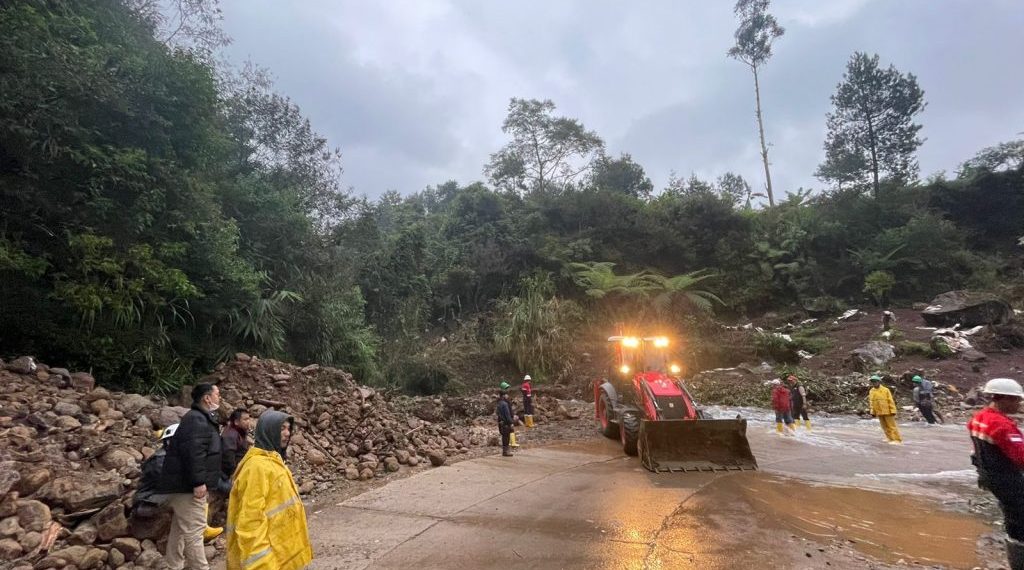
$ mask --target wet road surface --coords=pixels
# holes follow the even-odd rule
[[[847,418],[821,421],[812,432],[790,437],[778,437],[762,411],[744,410],[751,419],[748,434],[762,471],[751,474],[652,474],[642,469],[637,459],[625,457],[615,442],[603,439],[535,449],[527,447],[512,458],[494,456],[433,469],[308,514],[316,555],[312,569],[448,568],[452,569],[519,568],[659,569],[664,568],[884,568],[903,563],[968,569],[980,564],[975,548],[979,537],[991,530],[976,517],[950,511],[972,493],[973,475],[968,459],[969,444],[962,426],[903,426],[905,446],[885,445],[876,423]]]

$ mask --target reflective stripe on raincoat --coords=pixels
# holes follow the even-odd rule
[[[886,386],[880,386],[870,389],[869,396],[869,401],[871,414],[875,416],[894,415],[898,412],[891,392]]]
[[[305,511],[292,476],[278,453],[252,447],[238,465],[228,504],[227,547],[227,570],[293,570],[305,567],[312,559],[312,549],[309,539]]]

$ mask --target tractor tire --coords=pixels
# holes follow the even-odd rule
[[[619,437],[619,424],[612,421],[613,412],[609,398],[606,392],[602,391],[598,404],[598,419],[600,432],[606,437],[614,439]]]
[[[620,439],[622,443],[624,452],[629,456],[638,456],[638,443],[641,420],[636,411],[626,411],[621,415],[620,430]]]

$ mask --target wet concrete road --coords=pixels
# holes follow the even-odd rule
[[[917,492],[950,504],[961,499],[972,484],[968,444],[962,426],[938,427],[904,426],[905,446],[882,444],[880,430],[872,422],[844,419],[821,423],[813,433],[783,438],[770,433],[768,422],[752,420],[748,433],[762,471],[754,475],[704,474],[650,474],[633,458],[626,458],[614,442],[598,438],[588,442],[520,451],[515,458],[490,457],[430,470],[308,514],[316,555],[312,569],[448,568],[453,569],[516,568],[656,569],[661,568],[883,568],[900,560],[969,568],[976,562],[971,547],[987,529],[972,517],[943,512],[937,505],[907,499]],[[898,508],[913,521],[920,510],[920,528],[901,537],[897,527],[881,525],[892,496],[866,492],[864,497],[844,495],[833,510],[829,489],[819,484],[812,501],[799,483],[777,478],[781,476],[900,492]],[[949,548],[930,559],[917,559],[914,549],[926,536]],[[835,539],[865,547],[858,551],[822,548]],[[807,509],[791,509],[789,498],[807,502]]]

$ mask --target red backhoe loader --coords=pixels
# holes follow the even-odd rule
[[[669,339],[665,337],[612,336],[608,338],[610,363],[606,377],[594,383],[595,413],[601,432],[609,438],[619,438],[627,455],[639,455],[644,467],[655,472],[690,471],[755,470],[757,465],[746,436],[746,420],[739,417],[732,419],[711,419],[696,404],[680,378],[681,366],[670,358]]]

